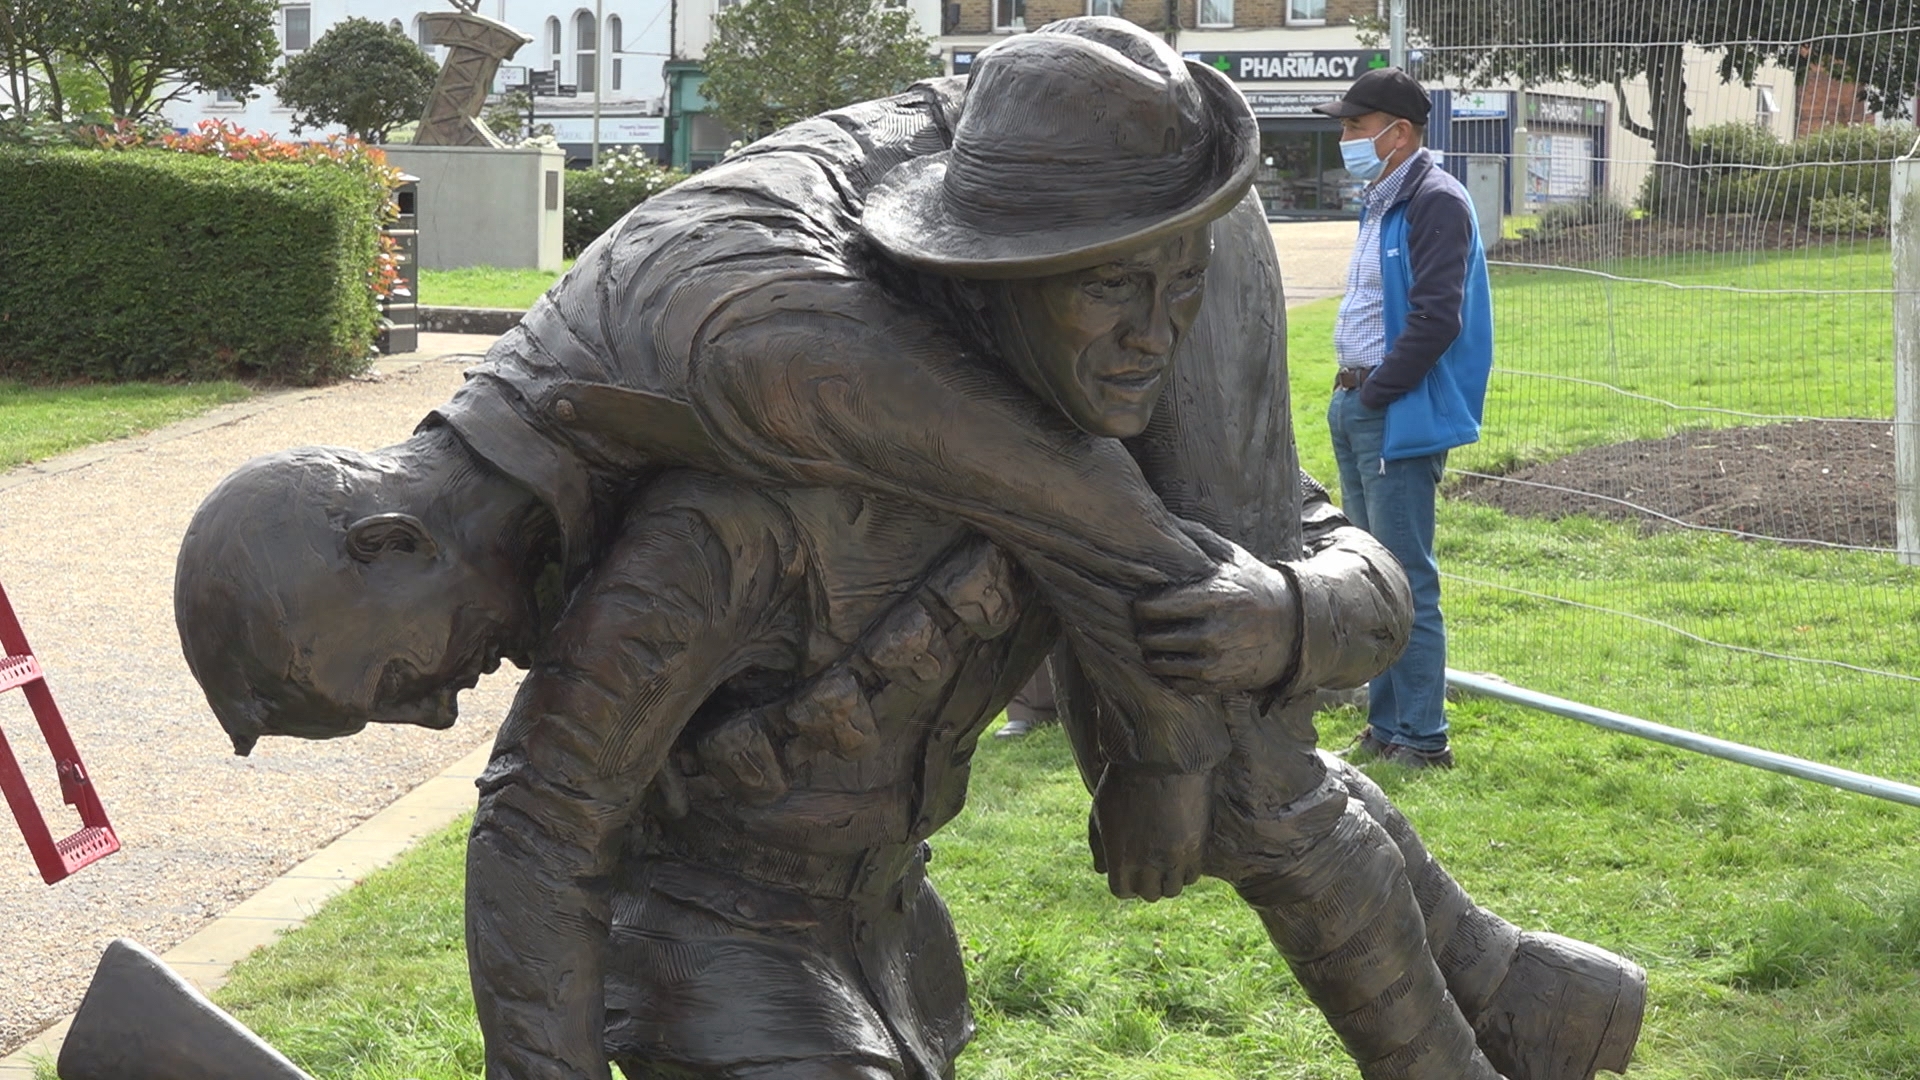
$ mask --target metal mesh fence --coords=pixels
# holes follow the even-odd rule
[[[1896,302],[1894,186],[1917,142],[1910,116],[1920,54],[1920,1],[1686,0],[1660,5],[1546,0],[1407,0],[1408,66],[1437,94],[1434,143],[1474,193],[1491,249],[1498,345],[1482,443],[1454,453],[1441,533],[1453,667],[1494,672],[1530,688],[1751,745],[1909,782],[1920,781],[1920,589],[1918,541],[1897,527],[1896,490],[1916,483],[1897,469],[1896,378]]]

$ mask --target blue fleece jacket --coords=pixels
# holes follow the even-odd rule
[[[1387,410],[1382,457],[1394,460],[1427,455],[1477,441],[1493,354],[1493,332],[1490,287],[1483,248],[1473,208],[1463,185],[1423,153],[1415,161],[1397,199],[1383,215],[1381,237],[1383,308],[1387,350],[1383,362],[1360,389],[1362,404]]]

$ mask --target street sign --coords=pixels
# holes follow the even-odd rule
[[[577,97],[578,93],[578,88],[577,84],[560,84],[557,89],[557,96],[568,98]]]
[[[1235,82],[1309,81],[1333,81],[1349,83],[1367,71],[1388,66],[1388,53],[1384,50],[1288,50],[1249,52],[1189,52],[1182,55],[1187,59],[1211,66]]]
[[[532,70],[529,76],[529,82],[532,93],[545,96],[551,96],[556,92],[558,81],[557,71],[549,70]]]
[[[603,146],[636,145],[659,145],[665,143],[665,118],[658,116],[608,116],[601,119],[600,141]],[[592,118],[588,116],[548,117],[546,122],[551,124],[555,140],[562,144],[589,145],[592,141]]]
[[[528,84],[529,70],[524,66],[504,66],[498,69],[499,81],[502,87],[509,89],[517,88]]]

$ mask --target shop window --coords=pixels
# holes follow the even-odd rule
[[[1197,26],[1204,28],[1231,28],[1234,24],[1233,0],[1199,0]]]
[[[994,28],[996,32],[1008,32],[1025,31],[1026,0],[994,0]]]
[[[282,7],[283,48],[288,53],[300,52],[310,48],[312,39],[311,28],[311,8],[307,5]]]
[[[1306,130],[1262,131],[1261,163],[1256,172],[1254,185],[1270,219],[1350,217],[1358,213],[1357,193],[1360,185],[1346,172],[1338,146],[1340,135],[1337,130]]]
[[[1287,19],[1288,25],[1324,25],[1326,21],[1326,0],[1288,0]]]
[[[690,121],[689,134],[689,152],[697,154],[723,154],[735,139],[732,132],[710,113],[700,112],[687,114]]]

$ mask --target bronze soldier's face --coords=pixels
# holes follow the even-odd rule
[[[1121,438],[1137,435],[1146,427],[1166,382],[1175,348],[1199,312],[1211,246],[1208,229],[1204,226],[1094,268],[1009,284],[994,316],[995,331],[1023,379],[1078,426],[1092,434]],[[1019,335],[1023,342],[1007,341],[1009,334]]]
[[[309,595],[300,621],[310,629],[301,649],[303,699],[276,710],[271,733],[320,739],[353,734],[369,723],[412,724],[437,729],[451,727],[457,718],[457,693],[498,668],[507,644],[520,638],[531,617],[528,586],[516,576],[440,553],[433,555],[391,555],[352,570],[321,593]]]

